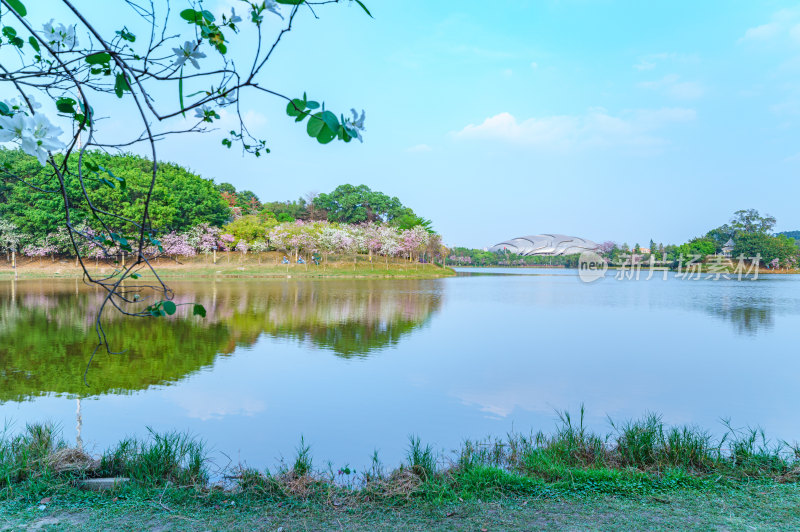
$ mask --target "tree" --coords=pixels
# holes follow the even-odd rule
[[[742,256],[746,259],[754,259],[760,255],[761,262],[768,264],[776,260],[781,264],[792,263],[797,261],[800,250],[794,240],[783,235],[779,236],[772,236],[762,232],[749,232],[739,234],[736,239],[733,251],[733,256],[738,257]]]
[[[246,215],[235,220],[226,225],[222,228],[223,232],[230,234],[234,236],[236,245],[242,241],[251,244],[256,241],[265,239],[268,230],[277,223],[268,223],[255,215]]]
[[[297,219],[306,220],[310,217],[305,200],[301,197],[298,201],[286,201],[282,202],[278,201],[264,203],[262,206],[262,212],[270,213],[279,219],[279,221],[293,221]],[[282,220],[280,215],[284,215]]]
[[[703,237],[705,238],[694,238],[687,243],[677,247],[674,253],[674,259],[677,260],[682,256],[684,260],[688,260],[694,257],[699,257],[702,261],[707,256],[716,253],[716,244],[712,239]]]
[[[366,185],[353,186],[349,184],[345,184],[338,187],[329,194],[321,194],[314,199],[314,207],[328,211],[328,221],[353,224],[367,222],[390,222],[403,216],[410,215],[414,216],[414,212],[402,205],[398,198],[388,196],[381,192],[373,191]]]
[[[725,224],[717,228],[710,230],[705,236],[715,242],[715,252],[720,252],[722,248],[734,235],[735,231],[730,225]]]
[[[230,220],[231,214],[221,194],[211,180],[203,178],[176,164],[163,162],[158,165],[157,180],[151,190],[151,181],[148,171],[152,163],[143,157],[131,154],[111,155],[89,151],[85,157],[88,163],[105,168],[114,168],[114,189],[106,185],[87,187],[85,199],[79,181],[72,179],[65,183],[66,195],[72,206],[70,216],[74,223],[87,223],[99,232],[102,227],[91,214],[91,209],[87,208],[86,197],[98,209],[108,212],[115,211],[126,220],[140,219],[149,193],[149,224],[154,236],[172,231],[182,232],[202,222],[218,226]],[[0,150],[0,165],[10,174],[31,174],[26,183],[11,179],[0,190],[0,218],[10,220],[37,241],[62,227],[64,216],[60,205],[65,201],[45,190],[37,190],[47,186],[48,178],[43,172],[35,173],[30,170],[38,166],[36,159],[18,150]],[[132,232],[137,226],[123,221],[115,224],[121,234]],[[67,168],[78,171],[71,163]]]
[[[762,217],[757,210],[753,209],[736,211],[730,223],[730,226],[735,235],[743,233],[762,233],[766,234],[771,232],[776,223],[776,219],[769,215]]]
[[[148,247],[161,248],[154,223],[159,176],[157,141],[171,136],[205,132],[221,118],[219,110],[228,111],[236,123],[221,140],[223,146],[259,157],[270,152],[265,140],[253,137],[239,108],[242,93],[275,97],[285,102],[287,115],[306,124],[307,134],[322,144],[363,138],[364,114],[347,118],[304,96],[292,98],[265,86],[264,69],[283,37],[291,29],[300,10],[308,8],[316,16],[320,7],[341,0],[279,0],[249,3],[244,19],[233,12],[214,15],[200,3],[176,13],[164,2],[105,2],[102,9],[81,10],[64,0],[65,20],[43,23],[41,31],[24,4],[30,0],[1,0],[4,42],[0,50],[6,96],[14,92],[17,98],[0,100],[0,142],[17,143],[25,153],[36,158],[40,166],[20,173],[3,167],[4,181],[21,181],[40,193],[50,194],[87,279],[106,291],[99,313],[109,305],[130,316],[162,316],[176,312],[172,291],[162,282],[145,284],[136,281],[142,268],[152,269]],[[135,191],[138,196],[129,204],[113,195],[127,186],[127,179],[117,175],[117,169],[100,164],[101,151],[121,150],[144,146],[149,184]],[[82,242],[108,256],[117,248],[133,255],[127,266],[97,277],[85,267]],[[125,131],[104,131],[101,117],[120,116],[126,125]],[[97,230],[82,230],[80,220],[72,215],[78,209],[90,214]],[[101,10],[103,18],[112,13],[115,26],[94,24]],[[96,323],[99,346],[108,346],[99,316]],[[271,34],[272,23],[283,20],[281,29]],[[240,25],[251,25],[253,32],[239,33]],[[97,205],[96,197],[108,198],[107,206]],[[206,314],[200,305],[194,307],[196,314]],[[251,43],[243,42],[244,35],[254,36]],[[247,70],[237,70],[236,65],[247,65]],[[118,289],[128,279],[124,293]],[[36,13],[47,14],[50,10],[38,9]],[[356,2],[369,15],[361,1]]]
[[[401,230],[411,229],[417,227],[421,227],[430,233],[434,232],[432,228],[432,221],[421,217],[411,212],[403,214],[395,218],[391,221],[391,224]]]

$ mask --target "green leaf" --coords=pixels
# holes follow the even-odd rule
[[[10,116],[12,115],[11,111],[8,106],[4,103],[0,101],[0,115]]]
[[[13,27],[8,26],[4,26],[2,30],[2,34],[10,39],[11,39],[17,36],[16,31]]]
[[[337,134],[334,130],[330,129],[326,123],[316,138],[320,144],[325,144],[329,143],[336,138]]]
[[[159,249],[159,251],[163,253],[163,247],[160,241],[156,239],[151,235],[153,234],[148,234],[148,237],[151,243]]]
[[[77,103],[77,101],[71,98],[62,97],[57,100],[56,104],[58,111],[63,112],[61,113],[75,114],[75,111],[74,107]]]
[[[278,4],[293,5],[298,5],[302,4],[305,0],[276,0]]]
[[[89,160],[85,160],[83,163],[86,168],[93,172],[97,172],[98,171],[100,167],[95,163]]]
[[[179,81],[178,87],[179,91],[179,99],[180,107],[182,110],[182,115],[184,118],[186,117],[184,109],[185,109],[184,101],[183,88],[183,66],[181,66]]]
[[[193,315],[198,316],[205,318],[206,316],[206,310],[204,306],[200,304],[194,304],[193,309]]]
[[[27,15],[27,11],[24,5],[18,0],[7,0],[8,6],[15,11],[21,16],[23,17]]]
[[[185,9],[180,12],[180,17],[188,21],[194,23],[198,19],[199,13],[193,9]]]
[[[124,91],[130,91],[131,89],[129,84],[124,74],[119,72],[116,76],[114,91],[118,98],[122,98]]]
[[[297,98],[290,101],[287,105],[287,109],[286,111],[288,116],[297,116],[306,109],[307,103],[303,100]]]
[[[176,304],[172,301],[164,301],[162,305],[165,312],[169,315],[174,315],[176,311]]]
[[[326,125],[322,118],[322,113],[317,113],[312,116],[309,120],[307,127],[307,132],[309,136],[316,138],[322,130]]]
[[[114,183],[107,179],[103,177],[99,178],[99,181],[105,185],[113,189],[117,187],[116,186]]]
[[[339,122],[335,114],[329,111],[323,111],[321,114],[321,118],[329,128],[333,131],[337,131],[339,127]]]
[[[358,5],[366,12],[366,14],[372,18],[374,18],[370,12],[364,4],[359,0],[355,0]]]
[[[111,59],[111,55],[105,52],[98,53],[92,54],[85,58],[86,63],[93,65],[104,65],[109,63]]]
[[[133,34],[127,30],[127,27],[122,28],[124,29],[114,32],[118,35],[124,40],[131,42],[135,42],[136,38],[134,34]]]
[[[312,110],[316,109],[320,107],[320,105],[318,102],[314,101],[309,101],[305,103],[307,108]]]
[[[37,53],[40,52],[40,48],[39,43],[32,35],[28,40],[31,46]]]
[[[136,273],[133,273],[129,276],[133,279],[139,279],[141,277],[140,275]]]

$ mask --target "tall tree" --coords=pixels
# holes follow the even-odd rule
[[[404,215],[413,214],[411,210],[403,205],[398,198],[389,196],[381,192],[373,191],[366,185],[353,186],[348,184],[338,186],[333,192],[326,194],[321,194],[314,199],[314,203],[317,208],[327,211],[329,221],[345,223],[380,222],[390,222]]]
[[[749,209],[736,211],[733,218],[730,223],[730,227],[733,229],[734,233],[770,233],[776,223],[776,219],[768,215],[762,217],[756,209]]]

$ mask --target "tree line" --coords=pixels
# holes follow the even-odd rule
[[[648,248],[636,243],[633,247],[626,243],[619,244],[612,241],[603,242],[598,250],[610,263],[619,263],[635,259],[641,261],[653,259],[673,265],[693,259],[703,261],[710,256],[726,254],[735,259],[741,256],[748,260],[760,256],[760,263],[770,268],[795,269],[800,262],[800,231],[790,231],[776,234],[772,232],[777,220],[769,215],[762,216],[755,208],[736,211],[730,221],[682,244],[663,244],[650,240]],[[478,249],[455,247],[450,250],[449,262],[462,265],[489,266],[516,266],[549,264],[577,267],[579,255],[572,255],[552,257],[546,256],[521,256],[503,251],[495,253]],[[725,247],[732,242],[731,250]]]
[[[158,175],[150,204],[149,228],[155,236],[149,250],[151,254],[187,255],[218,250],[256,251],[279,250],[294,253],[296,259],[301,253],[359,253],[416,258],[440,254],[441,238],[433,232],[430,221],[419,216],[399,200],[363,185],[342,185],[327,194],[310,194],[297,200],[264,202],[250,190],[238,190],[229,183],[216,183],[173,163],[158,163]],[[44,179],[40,183],[37,160],[19,150],[0,150],[0,232],[0,251],[15,252],[30,256],[74,255],[73,244],[64,226],[63,212],[53,203],[59,199],[48,193]],[[91,151],[89,163],[96,172],[87,181],[93,185],[85,187],[86,195],[98,210],[116,208],[126,219],[140,219],[144,206],[144,198],[150,185],[148,170],[153,162],[134,154],[112,155]],[[66,182],[67,198],[73,205],[71,219],[85,234],[102,237],[89,208],[84,210],[84,187],[76,180]],[[90,239],[77,242],[82,253],[96,258],[120,252],[113,246],[106,251]],[[123,221],[115,228],[121,236],[134,229]],[[13,175],[29,175],[25,182],[15,179]]]

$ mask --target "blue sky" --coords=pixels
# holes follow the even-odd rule
[[[778,218],[778,230],[800,229],[797,174],[800,169],[800,3],[772,1],[687,1],[653,2],[599,0],[483,1],[367,1],[375,19],[367,18],[355,4],[319,8],[319,21],[305,11],[282,43],[264,78],[267,86],[294,96],[306,92],[336,110],[367,109],[365,143],[318,145],[284,114],[285,105],[276,99],[243,97],[243,104],[257,131],[267,139],[273,153],[264,159],[244,158],[219,146],[220,135],[164,142],[159,157],[181,163],[204,175],[257,193],[263,200],[294,199],[309,191],[327,192],[342,183],[363,184],[397,197],[433,222],[447,244],[484,247],[511,237],[543,232],[574,234],[598,241],[679,243],[727,221],[736,209],[755,208]],[[224,0],[214,10],[239,3]]]

